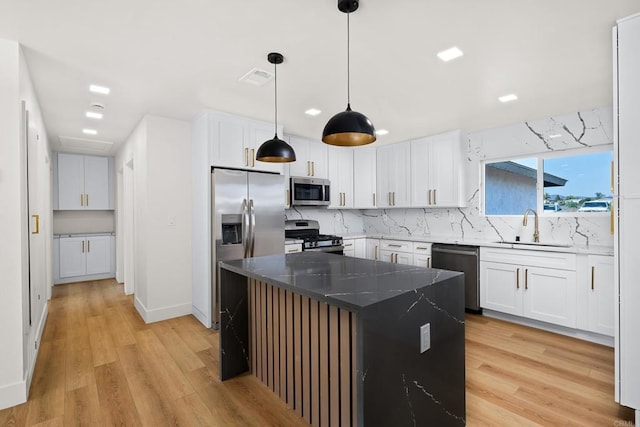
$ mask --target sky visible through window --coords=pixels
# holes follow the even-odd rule
[[[557,194],[564,197],[569,196],[573,196],[577,198],[586,198],[584,197],[596,198],[596,194],[601,194],[601,197],[611,197],[610,184],[610,164],[612,160],[612,151],[602,152],[554,158],[544,159],[544,172],[554,175],[567,180],[565,186],[549,187],[544,188],[546,193]]]

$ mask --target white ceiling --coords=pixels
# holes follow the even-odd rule
[[[0,0],[0,38],[19,41],[23,46],[54,149],[60,149],[59,136],[115,142],[112,155],[145,113],[189,121],[200,110],[211,108],[269,121],[273,121],[273,82],[258,87],[237,81],[253,67],[274,71],[266,59],[268,51],[282,52],[286,61],[278,67],[279,121],[288,133],[319,139],[326,120],[346,107],[346,16],[337,10],[337,0],[250,0],[238,1],[206,0]],[[351,15],[351,96],[353,109],[365,113],[378,128],[389,129],[389,135],[378,138],[382,144],[459,128],[471,131],[612,103],[612,60],[611,29],[617,19],[640,11],[638,0],[386,0],[361,0],[360,9]],[[462,49],[466,55],[447,64],[439,60],[435,53],[454,45]],[[83,116],[94,99],[105,103],[104,120],[97,122]],[[108,97],[89,94],[88,84],[108,85],[112,90]],[[501,105],[497,97],[515,92],[520,100]],[[323,111],[319,116],[309,117],[303,112],[313,106]],[[80,131],[88,127],[98,129],[98,136],[88,137]]]

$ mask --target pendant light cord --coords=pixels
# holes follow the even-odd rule
[[[274,132],[277,138],[277,111],[278,107],[277,98],[277,65],[274,61],[274,79],[275,103],[275,107]]]
[[[350,110],[350,23],[349,19],[350,13],[347,13],[347,83],[348,103],[348,107]]]

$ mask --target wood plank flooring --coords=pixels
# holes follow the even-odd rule
[[[0,411],[0,426],[138,425],[151,426],[177,425],[186,426],[283,426],[306,425],[305,421],[251,374],[221,383],[218,379],[218,333],[204,328],[192,315],[146,325],[135,310],[132,297],[123,295],[123,288],[112,280],[104,280],[55,286],[49,306],[49,316],[42,340],[28,403]],[[616,404],[613,399],[613,349],[481,316],[468,315],[466,324],[467,426],[530,426],[541,425],[612,426],[619,421],[633,421],[633,411]]]

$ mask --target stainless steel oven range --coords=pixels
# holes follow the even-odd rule
[[[285,238],[298,239],[303,240],[303,251],[319,251],[343,255],[344,246],[342,237],[333,235],[325,235],[319,233],[319,225],[317,221],[313,220],[285,220]]]

